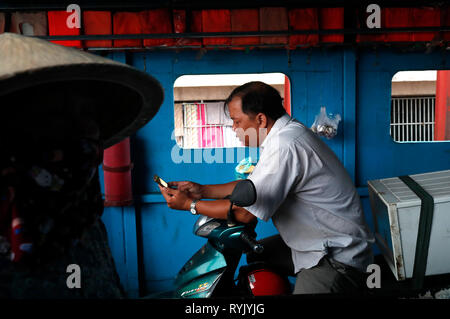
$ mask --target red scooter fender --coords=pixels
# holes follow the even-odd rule
[[[291,286],[288,278],[279,274],[265,265],[264,263],[258,262],[246,266],[242,266],[239,271],[239,285],[241,289],[254,296],[283,295],[289,295],[291,292]]]

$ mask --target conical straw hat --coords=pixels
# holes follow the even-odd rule
[[[0,37],[0,106],[3,120],[7,119],[8,114],[19,113],[21,117],[31,116],[37,112],[48,112],[47,107],[53,111],[64,112],[68,106],[71,99],[77,100],[80,96],[84,102],[83,108],[95,113],[104,147],[109,147],[134,133],[154,117],[163,101],[163,90],[160,84],[156,79],[144,72],[124,64],[72,48],[62,46],[43,40],[11,33],[2,33]],[[28,97],[27,103],[13,103],[22,97]],[[34,105],[33,101],[43,101],[47,102]]]

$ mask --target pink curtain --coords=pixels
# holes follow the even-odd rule
[[[209,126],[205,127],[206,123],[206,109],[205,104],[197,104],[197,125],[202,126],[201,130],[198,130],[198,135],[199,147],[203,148],[208,147],[223,147],[224,144],[223,131],[222,127],[213,125],[214,126]]]

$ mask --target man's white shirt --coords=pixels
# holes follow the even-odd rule
[[[312,131],[296,120],[285,114],[276,121],[260,147],[260,158],[255,168],[248,178],[256,185],[257,201],[246,209],[258,218],[267,221],[271,218],[284,241],[291,249],[295,272],[315,266],[325,254],[338,261],[366,272],[366,266],[373,262],[373,254],[371,248],[374,239],[365,221],[359,196],[347,171],[332,150]]]

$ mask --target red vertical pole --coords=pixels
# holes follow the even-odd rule
[[[291,91],[289,78],[286,76],[285,75],[284,93],[284,107],[286,111],[290,116],[291,114],[291,96],[290,91]]]
[[[435,112],[435,121],[434,140],[439,141],[450,140],[450,71],[447,71],[437,71],[436,89]]]
[[[0,33],[3,33],[5,29],[5,14],[2,12],[0,12]]]
[[[104,150],[103,166],[104,174],[105,198],[104,206],[125,206],[132,205],[133,200],[132,191],[132,185],[131,174],[132,164],[130,158],[130,142],[128,137],[126,139]]]

